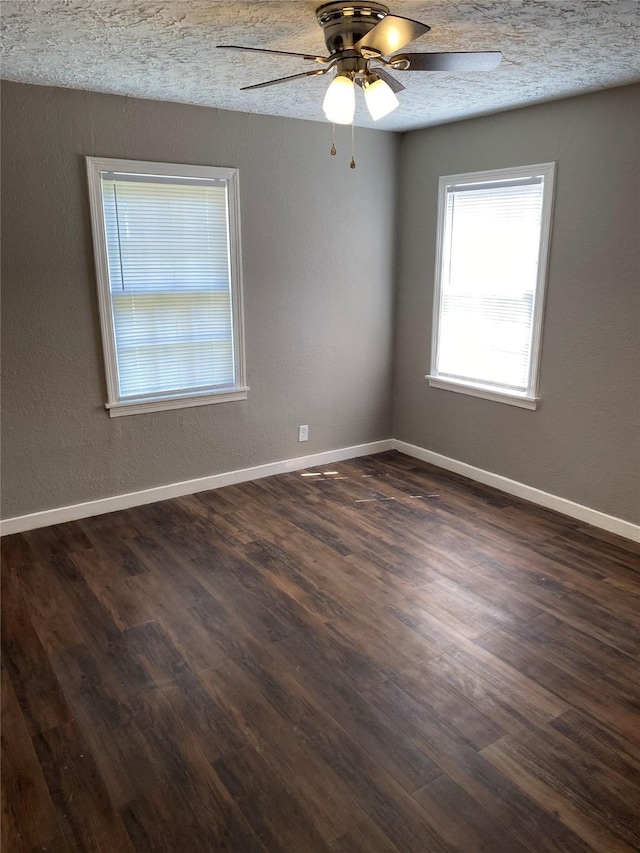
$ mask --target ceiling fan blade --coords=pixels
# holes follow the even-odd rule
[[[275,79],[261,83],[243,87],[240,87],[242,91],[257,89],[266,87],[302,78],[326,74],[329,69],[318,69]]]
[[[394,93],[397,93],[405,89],[405,86],[403,85],[385,70],[376,66],[375,73],[385,82],[386,82]]]
[[[435,53],[411,53],[391,57],[390,62],[392,66],[396,61],[409,60],[409,67],[405,70],[434,71],[449,72],[453,73],[489,71],[497,68],[503,58],[500,51],[488,51],[486,52],[457,52]]]
[[[278,50],[232,45],[217,45],[218,49],[256,52],[277,55],[289,56],[302,58],[306,60],[315,61],[323,63],[330,61],[328,57],[322,57],[314,55]]]
[[[382,56],[386,56],[395,52],[427,32],[431,29],[428,25],[404,17],[388,14],[354,45],[355,49],[359,50],[364,47],[379,51]]]

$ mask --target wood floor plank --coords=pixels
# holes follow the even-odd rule
[[[508,828],[505,822],[479,803],[447,775],[443,774],[413,794],[423,810],[427,812],[436,825],[439,833],[450,843],[453,849],[460,851],[504,851],[510,853],[523,853],[527,849]]]
[[[566,596],[562,602],[562,606],[547,606],[547,609],[563,621],[609,645],[632,656],[640,655],[640,627],[637,623],[637,612],[634,602],[627,602],[624,607],[617,607],[614,601],[610,607],[603,603],[607,590],[604,584],[600,584],[598,600],[593,596],[576,592]],[[627,603],[633,605],[627,608]]]
[[[32,847],[44,844],[58,832],[57,818],[28,729],[19,706],[11,683],[4,667],[2,671],[2,727],[1,750],[2,782],[2,849],[6,851],[30,851]]]
[[[532,733],[517,739],[508,736],[483,750],[483,756],[521,787],[525,787],[529,793],[542,807],[555,812],[565,825],[569,826],[595,850],[633,852],[640,837],[640,789],[580,750],[556,733],[548,731]]]
[[[272,583],[260,569],[233,551],[218,546],[207,561],[197,561],[193,564],[196,575],[211,594],[218,599],[228,602],[229,609],[241,611],[246,615],[252,614],[254,625],[263,620],[266,613],[271,618],[273,635],[287,636],[296,629],[303,629],[315,622],[313,615],[307,608],[283,589]]]
[[[377,613],[382,595],[396,602],[399,596],[402,600],[408,588],[406,579],[397,575],[395,571],[397,565],[404,565],[409,558],[405,555],[396,553],[394,557],[395,564],[385,563],[386,569],[374,563],[372,568],[371,561],[360,554],[339,555],[307,535],[301,532],[294,537],[290,537],[281,544],[281,549],[298,564],[300,572],[328,594],[334,602],[338,602],[350,612],[367,609]]]
[[[415,806],[415,802],[378,767],[364,750],[348,737],[322,727],[313,725],[311,720],[304,719],[301,727],[310,745],[348,786],[353,798],[392,842],[402,850],[415,850],[423,846],[435,853],[450,850],[449,846],[430,823],[425,815]]]
[[[58,535],[51,538],[43,534],[53,528],[44,528],[34,531],[29,531],[23,535],[30,538],[28,540],[32,555],[31,563],[41,563],[47,566],[62,582],[73,581],[82,581],[82,576],[73,562],[73,556],[75,552],[66,548],[62,539]]]
[[[280,715],[295,726],[304,743],[318,755],[347,787],[351,797],[376,823],[393,842],[408,850],[415,847],[421,837],[431,844],[434,851],[446,850],[446,846],[416,809],[411,800],[378,766],[371,758],[329,715],[325,713],[298,688],[294,679],[281,664],[274,650],[252,643],[241,648],[230,638],[229,653],[246,673],[257,681],[263,694]]]
[[[580,566],[589,562],[598,564],[601,570],[607,571],[622,571],[627,568],[637,572],[639,551],[638,544],[630,540],[614,536],[590,527],[580,526],[572,531],[569,537],[566,528],[561,528],[551,542],[543,543],[544,548],[561,554],[562,558]]]
[[[637,850],[640,806],[640,549],[633,544],[441,469],[391,451],[6,537],[2,544],[3,752],[3,845],[12,853],[228,851],[232,853],[331,851],[335,853],[581,853]]]
[[[124,577],[114,573],[109,558],[103,559],[92,549],[76,552],[73,556],[73,560],[97,599],[107,611],[117,628],[121,630],[152,620],[152,614],[146,602],[126,580],[131,576],[140,572],[126,573]]]
[[[626,779],[631,780],[640,792],[640,744],[633,743],[587,713],[572,709],[550,722],[550,726],[555,729],[582,749],[585,755],[594,757]]]
[[[188,611],[175,611],[165,605],[154,608],[156,619],[174,648],[188,663],[190,672],[197,673],[223,663],[226,659],[226,654],[218,641],[216,634],[210,631],[201,620],[192,618]]]
[[[447,585],[453,594],[464,593],[470,594],[492,609],[496,608],[499,616],[504,622],[505,617],[525,621],[530,619],[543,612],[543,608],[539,606],[527,587],[527,575],[511,567],[506,576],[484,563],[470,562],[466,560],[438,559],[435,565],[441,585]]]
[[[72,850],[109,852],[115,849],[128,853],[134,849],[119,816],[112,803],[89,748],[76,723],[73,721],[38,734],[34,739],[34,746],[67,843]]]
[[[13,570],[7,570],[2,573],[2,642],[3,662],[6,667],[27,725],[31,735],[55,726],[61,725],[71,719],[71,713],[45,650],[31,622],[29,609]]]
[[[111,536],[115,536],[123,541],[132,538],[137,535],[137,531],[135,527],[134,520],[129,510],[122,510],[103,515],[99,515],[82,519],[82,525],[80,529],[88,536],[88,530],[96,530]]]
[[[201,753],[210,765],[231,750],[240,750],[247,742],[246,734],[234,725],[235,720],[213,694],[208,691],[198,675],[189,673],[170,683],[139,693],[131,703],[136,725],[143,734],[157,729],[163,732],[187,754]],[[151,761],[156,764],[159,774],[163,773],[163,764],[155,752],[149,751]]]
[[[30,620],[47,654],[51,655],[60,650],[83,643],[83,635],[81,630],[70,617],[72,606],[67,594],[65,582],[61,581],[55,573],[51,572],[47,564],[31,563],[23,566],[19,572],[18,583],[28,607]]]
[[[386,610],[395,618],[405,624],[425,639],[433,646],[443,653],[455,655],[460,647],[464,645],[466,637],[457,630],[460,625],[452,626],[443,619],[423,607],[419,591],[412,589],[412,594],[401,600],[383,604]]]
[[[334,666],[330,657],[322,659],[303,637],[296,636],[277,644],[273,653],[282,656],[304,688],[340,725],[394,779],[409,793],[441,774],[439,768],[422,752],[411,741],[407,736],[392,725],[358,693],[350,678],[345,678],[344,671]]]
[[[424,665],[424,671],[431,683],[435,682],[455,696],[462,697],[486,717],[494,722],[501,731],[514,735],[521,734],[533,727],[542,725],[558,716],[540,710],[534,696],[533,702],[526,686],[526,682],[515,673],[510,683],[504,678],[504,687],[497,686],[483,674],[478,674],[456,658],[444,654]],[[518,690],[519,684],[524,689]]]
[[[232,546],[245,545],[252,541],[251,535],[221,513],[216,511],[215,506],[211,502],[209,497],[215,493],[204,492],[194,495],[188,495],[177,499],[178,505],[190,512],[193,519],[191,523],[205,536],[214,542],[220,542]]]
[[[375,853],[399,853],[399,848],[392,844],[390,840],[369,820],[360,824],[354,829],[342,836],[331,844],[331,853],[364,853],[364,851],[375,851]]]
[[[338,619],[333,619],[327,622],[327,632],[339,638],[342,643],[366,647],[368,654],[378,668],[390,678],[399,668],[415,668],[440,655],[440,650],[391,614],[384,611],[377,611],[377,619],[370,609],[363,608]]]
[[[230,853],[264,853],[265,849],[239,811],[228,800],[228,794],[219,792],[220,781],[212,782],[210,777],[200,777],[191,769],[190,778],[196,786],[185,790],[173,783],[153,790],[132,801],[121,809],[120,814],[136,853],[143,851],[173,853],[177,851],[212,850]]]
[[[246,560],[268,575],[270,582],[315,615],[318,620],[325,621],[331,619],[345,617],[351,610],[323,583],[321,578],[313,578],[310,572],[306,571],[303,563],[272,543],[258,538],[241,550]]]
[[[537,724],[543,724],[571,708],[565,700],[533,678],[529,677],[523,669],[513,666],[500,655],[493,652],[484,645],[482,639],[475,642],[461,641],[457,650],[450,657],[470,671],[484,684],[489,693],[497,692],[499,698],[504,696],[508,704],[526,719]],[[438,664],[434,661],[433,665],[425,667],[431,671],[438,668]],[[469,695],[466,688],[463,695]]]
[[[478,636],[495,627],[517,625],[520,620],[516,617],[447,579],[441,579],[424,585],[419,595],[419,600],[422,607],[456,630],[464,636],[472,638]]]
[[[424,668],[417,670],[405,670],[394,675],[392,681],[402,689],[403,693],[413,697],[423,704],[424,712],[429,716],[431,725],[453,731],[461,740],[476,749],[481,749],[502,737],[504,732],[498,725],[476,708],[462,695],[453,693],[436,679],[431,678],[429,671]]]
[[[214,765],[217,774],[245,816],[254,831],[267,850],[296,851],[303,849],[311,853],[326,851],[328,847],[313,823],[309,814],[305,814],[293,793],[273,771],[258,751],[251,747],[245,747],[217,760]]]
[[[261,850],[262,846],[239,807],[213,769],[212,762],[229,747],[240,746],[243,741],[241,733],[226,737],[229,730],[221,710],[213,705],[200,689],[197,678],[186,678],[173,684],[141,692],[132,701],[136,724],[142,732],[158,784],[120,808],[121,816],[137,849],[156,849],[179,850],[183,849]],[[165,830],[158,836],[160,826]]]
[[[556,696],[569,706],[591,713],[636,743],[640,741],[640,730],[638,726],[638,710],[620,701],[615,701],[610,693],[602,691],[599,685],[587,683],[573,674],[537,654],[535,650],[512,636],[497,632],[491,632],[478,640],[477,644]]]
[[[120,684],[106,657],[93,653],[83,644],[57,654],[51,661],[75,719],[90,750],[111,801],[118,807],[155,785],[152,765],[140,731],[133,718],[133,712],[124,686]]]
[[[105,658],[109,667],[113,670],[127,692],[134,693],[138,690],[145,689],[153,684],[153,679],[132,651],[123,632],[116,626],[108,610],[96,596],[90,586],[82,576],[75,576],[66,582],[65,587],[68,616],[82,632],[84,643],[90,651],[99,658]],[[72,561],[75,570],[77,565]]]
[[[505,633],[511,634],[536,650],[544,658],[589,683],[597,674],[602,690],[611,692],[629,707],[640,711],[640,683],[636,680],[640,672],[637,660],[614,647],[602,642],[598,637],[592,636],[549,614],[544,614],[528,623],[504,628]]]
[[[459,785],[472,797],[513,830],[523,844],[534,853],[563,850],[584,853],[584,841],[548,811],[538,805],[529,794],[502,774],[485,758],[442,721],[436,721],[425,707],[391,681],[378,686],[375,693],[369,692],[364,696],[391,719],[395,719],[447,776]]]
[[[199,674],[204,688],[235,722],[235,729],[243,734],[254,749],[260,751],[277,774],[288,783],[295,779],[296,794],[307,812],[321,817],[317,827],[328,843],[342,836],[366,819],[365,813],[355,804],[345,784],[318,755],[311,750],[300,737],[295,726],[287,716],[277,710],[250,676],[239,667],[229,662],[224,667]],[[307,771],[300,773],[302,767]]]
[[[29,853],[70,853],[68,852],[74,849],[70,846],[62,833],[59,833],[54,836],[46,840],[46,842],[42,844],[38,844],[29,851]]]
[[[89,551],[93,551],[99,560],[109,565],[111,578],[126,577],[133,576],[145,571],[145,567],[137,554],[129,546],[131,539],[123,539],[113,536],[108,529],[99,530],[90,526],[85,526],[84,521],[78,522],[83,528],[89,547],[80,550],[80,554]],[[86,579],[86,574],[83,570],[83,575]]]
[[[22,567],[33,562],[33,555],[28,543],[24,536],[20,534],[13,534],[3,536],[0,542],[0,563],[3,571]]]
[[[279,606],[276,612],[262,606],[259,595],[242,584],[240,580],[233,577],[223,569],[215,578],[206,575],[207,568],[195,568],[212,591],[211,595],[199,604],[189,609],[189,613],[196,617],[212,635],[216,635],[224,646],[225,639],[220,632],[221,625],[229,625],[228,631],[236,631],[239,635],[247,636],[266,644],[271,643],[291,635],[296,625],[301,624],[305,617],[302,609],[296,610],[294,599],[279,598]]]

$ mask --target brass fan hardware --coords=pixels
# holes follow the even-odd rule
[[[404,53],[405,46],[429,32],[431,28],[426,24],[390,13],[386,5],[377,2],[349,3],[340,0],[320,5],[316,10],[317,20],[323,31],[328,56],[232,45],[218,45],[223,49],[295,57],[304,61],[317,63],[320,67],[241,88],[245,90],[258,89],[303,78],[334,73],[323,102],[324,114],[331,123],[353,124],[355,109],[355,84],[362,88],[368,109],[374,121],[381,119],[400,105],[395,95],[406,88],[388,71],[399,72],[413,71],[454,73],[491,71],[501,63],[502,55],[499,51],[419,53]]]

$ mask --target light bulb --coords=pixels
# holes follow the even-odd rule
[[[355,93],[353,80],[348,76],[340,74],[333,79],[328,88],[323,103],[323,109],[328,120],[338,124],[350,124],[353,120],[355,109]]]
[[[380,78],[371,83],[365,83],[364,90],[365,100],[372,119],[376,121],[387,115],[399,106],[399,102],[396,96],[388,84]]]

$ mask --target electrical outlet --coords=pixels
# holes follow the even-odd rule
[[[308,425],[300,425],[298,429],[298,441],[303,442],[308,440]]]

